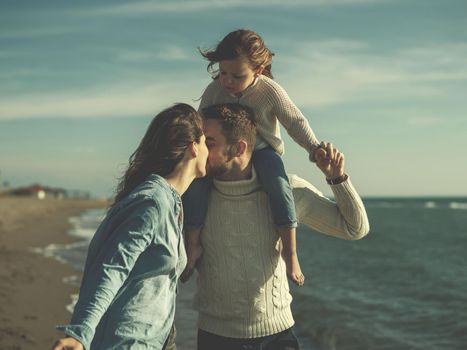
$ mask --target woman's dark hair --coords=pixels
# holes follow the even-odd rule
[[[209,62],[207,69],[210,74],[216,79],[219,75],[218,70],[213,68],[213,66],[223,60],[230,60],[242,57],[247,58],[252,68],[256,69],[262,66],[264,69],[262,74],[272,79],[273,79],[272,71],[272,58],[274,54],[267,48],[262,38],[254,31],[246,29],[239,29],[228,34],[220,41],[216,47],[204,51],[199,48],[198,49],[202,56],[206,58]]]
[[[202,128],[202,119],[195,109],[188,104],[178,103],[171,107],[164,110],[154,117],[138,147],[134,153],[129,157],[129,165],[125,173],[121,178],[117,188],[114,204],[126,196],[145,180],[149,174],[157,174],[161,176],[165,176],[171,173],[183,158],[188,145],[195,141],[199,143],[203,133]]]

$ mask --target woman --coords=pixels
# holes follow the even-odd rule
[[[186,264],[186,255],[183,242],[182,229],[183,218],[181,196],[195,178],[204,176],[208,152],[202,130],[202,119],[190,105],[177,104],[156,115],[139,146],[130,158],[129,166],[118,187],[115,201],[90,243],[79,296],[70,324],[56,327],[67,335],[54,344],[53,350],[76,349],[127,349],[135,347],[139,349],[163,349],[171,345],[167,344],[174,320],[177,281]]]

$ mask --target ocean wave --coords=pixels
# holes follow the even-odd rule
[[[74,308],[78,300],[79,294],[72,294],[70,295],[71,303],[66,306],[66,310],[70,313],[73,314]]]
[[[450,202],[449,204],[449,208],[454,209],[467,210],[467,203],[465,202]]]
[[[433,209],[431,208],[436,208],[437,206],[436,202],[432,201],[428,201],[424,203],[424,207],[426,208]]]
[[[380,202],[366,202],[365,205],[366,207],[385,208],[401,208],[405,207],[405,204],[400,202],[392,202],[386,201],[382,201]]]
[[[105,217],[105,211],[101,209],[87,211],[78,217],[70,217],[69,221],[72,225],[73,228],[68,231],[68,234],[72,236],[85,239],[89,241],[94,234],[97,228]]]
[[[76,237],[81,238],[88,240],[91,240],[96,230],[95,228],[90,229],[88,228],[74,227],[68,231],[69,235]]]

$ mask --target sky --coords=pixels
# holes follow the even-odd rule
[[[275,78],[307,118],[318,139],[331,142],[346,155],[346,169],[359,193],[364,196],[466,196],[467,151],[467,2],[463,0],[250,0],[68,1],[32,0],[26,1],[0,0],[0,183],[7,182],[13,187],[39,183],[49,186],[90,191],[94,196],[111,197],[117,183],[152,118],[163,109],[177,102],[185,102],[197,107],[202,92],[211,79],[206,70],[207,63],[196,49],[214,47],[228,32],[240,28],[256,30],[275,54],[272,67]],[[293,142],[283,129],[286,150],[284,161],[288,172],[297,174],[311,182],[326,194],[331,193],[318,169],[308,161],[306,152]]]

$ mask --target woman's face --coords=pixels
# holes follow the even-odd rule
[[[198,150],[197,159],[196,177],[204,177],[206,174],[206,166],[208,155],[208,149],[206,143],[206,138],[204,134],[200,137],[200,142],[196,144]]]
[[[240,57],[235,59],[229,60],[223,60],[219,62],[220,76],[219,74],[220,83],[227,92],[231,94],[238,94],[242,92],[252,84],[254,80],[258,73],[254,71],[245,57]]]

